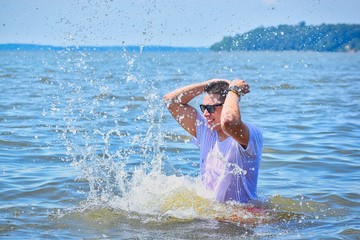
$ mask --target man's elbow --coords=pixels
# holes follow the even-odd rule
[[[166,102],[168,102],[171,98],[169,94],[166,94],[163,96],[163,100]]]
[[[167,107],[173,102],[173,100],[170,94],[167,94],[163,96],[163,99]]]
[[[224,132],[227,133],[233,132],[234,129],[238,129],[240,127],[242,122],[237,119],[233,116],[227,115],[223,116],[222,115],[221,122],[221,127]]]
[[[228,116],[222,116],[221,121],[221,127],[224,132],[227,133],[230,131],[231,131],[231,129],[234,123],[234,119],[233,121],[232,117]]]

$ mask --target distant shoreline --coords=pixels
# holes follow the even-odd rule
[[[6,44],[0,44],[0,51],[16,50],[23,51],[101,51],[110,52],[108,51],[121,52],[125,51],[132,52],[206,52],[211,50],[205,47],[183,47],[161,46],[56,46],[50,45],[32,44],[10,43]]]
[[[9,43],[5,44],[0,44],[0,52],[11,51],[56,51],[61,52],[61,51],[84,52],[132,52],[136,53],[147,52],[184,52],[182,53],[191,52],[279,52],[280,50],[268,49],[264,49],[238,50],[215,50],[210,47],[185,47],[163,46],[60,46],[50,45],[34,44]],[[311,49],[287,49],[285,50],[281,50],[282,52],[348,52],[360,52],[352,49],[346,49],[342,51],[318,51]]]
[[[301,22],[296,25],[281,25],[274,27],[260,27],[242,34],[237,34],[234,36],[226,36],[221,41],[214,44],[210,47],[210,50],[215,51],[299,51],[332,52],[355,52],[360,51],[360,24],[332,24],[308,25],[304,22]]]

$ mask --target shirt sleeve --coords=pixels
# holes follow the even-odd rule
[[[254,125],[249,123],[246,123],[249,129],[249,142],[247,147],[245,151],[248,154],[255,157],[261,157],[261,155],[263,144],[263,137],[262,133],[260,129]]]
[[[192,139],[192,143],[199,147],[200,147],[200,142],[201,136],[205,133],[207,126],[206,122],[203,116],[198,112],[197,111],[196,122],[196,137],[193,137]]]

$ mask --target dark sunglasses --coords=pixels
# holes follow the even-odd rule
[[[221,104],[208,105],[204,105],[202,104],[201,103],[200,108],[203,113],[206,109],[210,114],[215,112],[215,107],[224,105],[221,103]]]

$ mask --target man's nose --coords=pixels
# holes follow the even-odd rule
[[[204,116],[210,116],[211,114],[206,108],[203,113]]]

